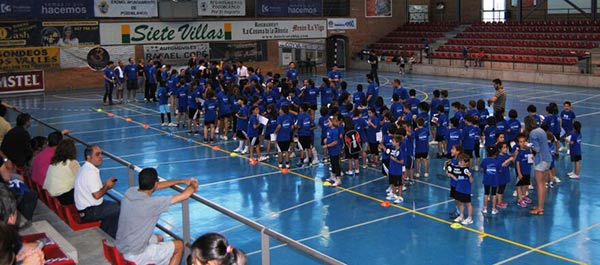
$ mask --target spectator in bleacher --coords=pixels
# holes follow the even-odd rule
[[[370,73],[373,78],[373,79],[377,84],[377,86],[380,86],[380,82],[378,76],[378,58],[375,52],[375,50],[371,50],[370,54],[368,58],[368,62],[371,66],[371,68]]]
[[[51,160],[55,153],[56,147],[63,138],[63,133],[55,131],[48,135],[48,146],[42,149],[38,154],[34,156],[31,165],[32,169],[31,174],[31,178],[34,182],[40,186],[44,186],[47,171],[50,164]]]
[[[500,112],[506,110],[506,107],[507,95],[505,90],[500,79],[494,79],[493,82],[493,86],[495,90],[496,91],[494,96],[493,97],[488,99],[488,106],[492,106],[493,104],[494,113]]]
[[[223,235],[216,233],[207,233],[195,240],[192,246],[192,252],[188,260],[188,265],[202,265],[206,264],[217,265],[247,265],[247,259],[245,253],[238,249],[233,247]]]
[[[0,184],[0,264],[17,264],[28,265],[33,264],[40,265],[44,264],[44,254],[41,248],[38,248],[35,243],[27,243],[23,244],[19,237],[17,225],[17,200],[7,186],[1,183]]]
[[[75,177],[80,168],[80,166],[76,158],[76,151],[75,142],[71,139],[64,139],[57,145],[55,153],[51,159],[49,167],[48,167],[43,188],[47,190],[50,195],[57,198],[62,205],[69,205],[74,204],[74,185]]]
[[[480,48],[476,56],[475,61],[475,66],[483,67],[483,62],[482,62],[485,56],[485,52],[484,52],[483,48]]]
[[[7,112],[7,108],[4,105],[0,104],[0,142],[1,144],[5,136],[11,128],[11,126],[10,124],[5,118]]]
[[[118,226],[119,214],[119,206],[116,202],[103,199],[104,195],[113,188],[116,182],[116,177],[109,178],[106,182],[102,183],[100,176],[100,171],[98,167],[102,164],[103,157],[101,148],[97,145],[87,146],[84,152],[85,162],[76,175],[74,188],[75,204],[82,220],[87,221],[94,221],[101,220],[101,229],[115,239]]]
[[[13,162],[6,158],[0,159],[0,184],[4,184],[11,190],[18,201],[18,209],[26,220],[21,226],[23,228],[30,226],[37,203],[37,194],[29,189],[25,184],[22,176],[20,175],[13,174],[15,167]]]
[[[33,154],[30,143],[31,137],[27,130],[31,124],[31,115],[26,113],[22,113],[18,115],[15,128],[11,129],[5,136],[0,147],[3,156],[9,159],[18,167],[22,170],[26,163],[31,160]]]
[[[198,183],[196,179],[192,178],[181,180],[170,180],[160,181],[157,172],[154,168],[145,168],[139,174],[138,179],[139,187],[132,187],[127,190],[121,202],[121,212],[119,220],[119,226],[116,239],[116,246],[126,259],[141,264],[169,264],[171,265],[180,264],[184,248],[183,242],[179,240],[164,242],[162,236],[153,234],[156,225],[160,215],[168,210],[169,206],[187,199],[198,189]],[[173,196],[151,196],[156,191],[180,184],[188,185],[184,191]]]

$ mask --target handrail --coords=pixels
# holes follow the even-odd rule
[[[247,218],[222,206],[194,193],[190,198],[211,208],[219,212],[260,232],[286,244],[322,262],[329,264],[340,265],[344,263],[322,253],[310,247],[271,229],[253,220]],[[103,154],[116,162],[125,166],[131,171],[140,171],[141,168],[109,152],[103,150]],[[183,238],[169,230],[165,227],[159,224],[156,224],[157,228],[168,234],[174,238],[183,241]],[[56,131],[62,131],[53,126],[32,116],[31,119],[44,126]],[[73,136],[67,134],[66,136],[83,145],[90,146],[90,144]],[[183,192],[184,188],[178,185],[170,187],[178,192]],[[119,198],[113,194],[107,193],[109,197],[118,202],[120,202]],[[267,243],[267,249],[262,249],[263,255],[269,251]],[[190,242],[184,242],[190,248]],[[14,110],[20,113],[24,113],[19,110]],[[189,213],[186,214],[189,218]],[[130,180],[130,187],[132,184]]]

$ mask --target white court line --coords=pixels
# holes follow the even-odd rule
[[[130,137],[118,138],[104,140],[98,141],[90,141],[95,144],[102,143],[119,142],[119,141],[135,139],[143,138],[152,137],[163,135],[165,134],[163,133],[155,133],[157,134],[142,135]]]
[[[598,114],[600,114],[600,111],[595,112],[589,113],[588,113],[580,115],[577,115],[577,118],[583,117],[590,116]]]
[[[493,264],[495,265],[504,264],[529,254],[535,251],[537,251],[557,243],[563,241],[572,237],[588,231],[600,226],[600,223],[598,223],[567,235],[558,239],[529,250],[520,254],[501,261]]]
[[[581,143],[581,145],[583,145],[593,147],[599,147],[600,149],[600,145],[593,144],[587,143]]]
[[[56,116],[44,118],[45,117],[41,117],[41,118],[36,116],[36,118],[37,118],[43,121],[48,122],[48,120],[58,119],[70,117],[74,117],[84,115],[89,115],[94,114],[88,111],[85,113],[81,113],[69,115]]]
[[[359,227],[378,222],[393,218],[400,216],[406,215],[411,213],[411,211],[407,211],[396,214],[376,219],[349,226],[325,233],[321,233],[316,235],[304,238],[297,240],[298,242],[302,242],[323,236],[329,236],[329,235],[341,232]],[[445,204],[446,204],[455,200],[447,200],[438,203],[418,208],[413,211],[419,211],[430,208]],[[288,245],[286,244],[280,244],[269,248],[272,250],[277,249]],[[253,252],[248,253],[247,256],[253,255],[261,253],[261,249]]]
[[[75,100],[76,101],[95,101],[102,100],[103,98],[102,96],[98,96],[98,97],[94,99],[86,98],[82,98],[70,97],[54,95],[52,96],[59,99]],[[57,101],[58,104],[61,101]]]
[[[572,102],[572,104],[575,104],[583,102],[588,100],[594,98],[600,97],[600,94],[596,94],[598,95],[591,96],[577,101]]]
[[[313,203],[336,195],[345,192],[345,190],[340,190],[333,193],[328,194],[319,198],[317,198],[298,204],[282,210],[254,219],[254,221],[257,221],[274,217],[273,214],[278,215],[285,212]],[[346,190],[350,190],[358,187],[366,185],[379,180],[383,179],[385,177],[381,177],[350,187],[346,188]],[[222,234],[223,233],[234,230],[241,227],[243,227],[246,225],[241,224],[221,231]]]
[[[434,187],[446,190],[450,191],[449,190],[451,189],[440,185],[439,185],[427,182],[416,179],[414,179],[415,182],[424,184]]]
[[[137,128],[141,127],[138,125],[132,125],[134,126],[119,127],[107,129],[97,130],[79,131],[74,131],[70,133],[73,135],[77,135],[91,133],[107,132],[110,131],[126,129]],[[157,125],[159,124],[154,124]]]
[[[96,121],[105,120],[114,119],[114,117],[110,117],[106,116],[108,117],[100,118],[91,119],[79,120],[66,121],[56,122],[52,123],[52,125],[60,124],[77,123],[93,122]]]
[[[281,174],[281,171],[273,171],[275,172],[270,172],[253,175],[244,177],[242,177],[231,179],[220,181],[207,183],[205,184],[197,185],[200,187],[205,187],[215,185],[243,180],[259,177],[270,175],[279,174]]]
[[[153,167],[161,165],[165,165],[182,163],[193,162],[203,161],[214,160],[229,158],[231,158],[231,156],[227,155],[229,156],[223,156],[207,158],[192,159],[186,160],[171,161],[165,162],[161,162],[154,164],[150,166],[139,166],[143,168],[146,167]],[[127,168],[124,166],[114,166],[116,167],[112,167],[100,168],[103,170],[110,170]]]
[[[548,104],[549,101],[538,101],[531,99],[523,99],[519,101],[525,102],[539,104]],[[596,107],[590,107],[581,105],[577,105],[577,108],[580,109],[587,109],[596,110],[600,110],[600,108]]]
[[[180,148],[165,149],[157,151],[153,151],[152,154],[161,153],[175,151],[182,150],[198,148],[204,146],[198,145],[191,145],[193,146],[179,147]],[[146,152],[140,152],[131,154],[123,155],[118,156],[122,158],[128,157],[132,157],[146,154]]]

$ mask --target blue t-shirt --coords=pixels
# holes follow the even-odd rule
[[[248,119],[244,119],[244,118],[248,118],[250,113],[249,114],[249,109],[247,105],[245,106],[240,106],[240,108],[238,112],[238,116],[236,124],[236,130],[241,131],[246,131],[247,129],[248,123]]]
[[[314,123],[311,119],[310,115],[308,113],[302,112],[304,113],[299,113],[296,122],[296,126],[298,126],[298,136],[310,136],[311,134],[311,127],[313,127]]]
[[[408,90],[404,87],[399,87],[401,88],[394,88],[392,93],[398,95],[401,101],[408,100],[409,96]]]
[[[465,151],[474,150],[475,146],[475,144],[479,141],[477,141],[481,133],[479,127],[472,125],[465,127],[462,132],[462,144]]]
[[[404,146],[405,144],[405,155],[408,157],[414,157],[415,153],[415,140],[413,136],[412,135],[408,135],[404,138],[403,143]],[[413,131],[412,133],[414,133]]]
[[[561,130],[561,127],[559,117],[558,115],[548,115],[544,120],[544,122],[543,123],[548,125],[549,129],[552,134],[560,134]]]
[[[530,176],[533,162],[533,156],[531,153],[531,151],[526,149],[524,150],[519,149],[515,160],[516,164],[520,165],[520,170],[522,175]]]
[[[428,141],[430,133],[428,128],[426,127],[422,127],[424,128],[417,128],[415,132],[416,137],[415,138],[415,153],[420,154],[427,154],[429,151],[429,146]]]
[[[104,76],[107,76],[105,77],[111,80],[114,80],[114,76],[115,74],[113,70],[108,67],[105,67],[104,72]],[[104,80],[105,85],[109,85],[112,84],[112,83],[105,79]]]
[[[161,86],[157,89],[156,94],[157,96],[159,101],[159,105],[166,105],[168,104],[168,100],[170,95],[166,87]]]
[[[328,151],[329,155],[334,156],[340,155],[342,147],[342,139],[340,138],[340,134],[339,129],[334,127],[335,128],[328,128],[327,133],[327,138],[326,143],[329,144],[334,142],[335,140],[338,143],[332,146],[328,147]]]
[[[217,96],[219,109],[219,115],[226,115],[231,113],[231,104],[229,96],[223,91],[220,91]]]
[[[435,123],[436,129],[436,136],[445,136],[448,129],[448,119],[446,114],[439,114],[439,113],[433,116],[432,121],[434,125]]]
[[[258,137],[261,126],[258,126],[258,128],[255,128],[254,126],[260,123],[257,115],[250,115],[248,123],[247,134],[249,138],[251,138]]]
[[[486,125],[487,123],[487,119],[489,116],[489,111],[485,108],[481,110],[477,110],[479,111],[479,117],[480,117],[479,121],[479,125]]]
[[[366,121],[361,117],[353,118],[354,128],[359,134],[363,142],[366,140],[367,140],[367,129],[368,125]]]
[[[393,161],[395,160],[390,159],[390,162],[389,175],[394,176],[402,176],[404,163],[399,163],[405,161],[404,159],[405,155],[402,150],[401,148],[396,150],[391,151],[390,156],[393,156],[399,162]]]
[[[445,139],[447,142],[447,153],[450,153],[451,150],[453,145],[457,145],[461,143],[461,131],[457,128],[452,127],[454,128],[448,128],[447,133]]]
[[[380,127],[379,123],[380,121],[378,117],[374,116],[373,117],[369,117],[369,120],[376,126],[374,127],[369,124],[367,131],[368,142],[371,143],[378,143],[377,139],[376,138],[376,133],[380,131]]]
[[[560,114],[560,118],[562,122],[562,128],[566,131],[564,132],[570,133],[573,129],[573,122],[576,117],[575,113],[572,111],[568,111],[563,110]]]
[[[581,155],[581,146],[582,138],[581,134],[573,130],[570,135],[571,138],[570,138],[573,143],[569,145],[570,150],[569,150],[571,155]]]
[[[362,100],[366,97],[363,91],[358,91],[353,94],[353,103],[355,107],[357,107],[361,104]]]
[[[429,124],[430,120],[429,117],[430,117],[428,113],[426,112],[419,112],[417,115],[417,119],[422,118],[423,118],[424,122],[424,126],[425,128],[429,128]]]
[[[501,171],[501,163],[496,158],[492,157],[486,157],[481,161],[480,166],[483,172],[482,184],[485,185],[494,186],[498,186],[499,184],[499,175]]]
[[[182,108],[187,108],[187,93],[188,87],[184,85],[178,88],[177,89],[178,102],[178,106]]]
[[[307,102],[311,105],[317,105],[317,97],[319,93],[319,89],[318,89],[313,86],[308,86],[310,87],[307,87],[305,92],[304,93],[304,98],[305,102]]]
[[[510,164],[507,165],[502,167],[501,173],[499,175],[499,185],[501,185],[506,184],[510,182],[510,172],[509,168]],[[510,158],[510,155],[508,154],[498,154],[497,159],[501,165],[503,163]]]
[[[406,102],[410,104],[411,104],[411,113],[415,115],[419,114],[418,113],[418,106],[420,102],[420,100],[416,98],[408,98]]]
[[[152,84],[156,84],[156,80],[155,75],[157,71],[156,67],[152,66],[150,66],[146,74],[147,75],[147,79],[148,83]]]
[[[516,136],[520,133],[521,129],[521,123],[519,120],[515,119],[509,119],[507,123],[508,123],[508,129],[506,134],[506,138],[508,142],[517,140],[516,139]]]
[[[437,109],[437,105],[438,107],[441,103],[441,99],[437,98],[433,98],[431,101],[430,106],[430,115],[432,116],[438,112]]]
[[[372,95],[371,99],[369,100],[368,105],[370,107],[374,107],[377,99],[379,95],[379,87],[378,87],[376,82],[371,82],[370,84],[369,82],[367,93],[367,99],[369,95]]]
[[[277,133],[277,136],[276,140],[279,142],[286,142],[291,140],[291,134],[292,130],[293,120],[292,116],[289,114],[282,114],[284,115],[280,115],[277,119],[277,125],[281,127]]]
[[[448,167],[448,172],[454,175],[457,179],[455,187],[456,191],[461,193],[470,195],[471,193],[471,183],[467,174],[471,173],[467,167],[462,167],[453,165]]]
[[[318,125],[320,126],[321,130],[321,138],[326,138],[327,129],[328,127],[327,125],[328,121],[328,117],[324,116],[321,116],[318,121]]]
[[[322,106],[326,106],[328,104],[332,103],[334,96],[333,88],[332,88],[328,85],[323,85],[320,87],[321,99],[321,104]]]
[[[207,122],[214,122],[216,119],[217,109],[217,105],[218,103],[216,99],[208,99],[203,102],[204,115],[204,121]]]
[[[288,69],[286,72],[285,76],[292,81],[297,81],[298,79],[298,71],[295,69]]]
[[[328,74],[328,78],[333,79],[341,79],[342,77],[341,73],[338,71],[330,71]]]
[[[484,133],[485,145],[486,147],[491,146],[495,146],[496,144],[496,135],[498,131],[496,127],[494,126],[489,126],[484,129]]]
[[[197,92],[198,94],[200,90],[196,89],[192,91],[188,91],[187,96],[187,104],[188,108],[197,109],[197,104],[195,100]]]
[[[388,135],[385,136],[383,136],[382,139],[381,143],[384,145],[385,149],[381,151],[381,156],[382,160],[386,161],[390,159],[390,154],[387,153],[395,150],[395,148],[393,144],[393,137]],[[404,156],[403,156],[399,159],[404,159]]]
[[[125,65],[124,72],[126,76],[127,76],[128,80],[137,80],[137,66],[134,64],[130,64],[126,66]]]
[[[269,119],[267,126],[265,134],[267,136],[273,133],[274,133],[275,130],[277,126],[277,119],[269,114],[268,113],[266,117]],[[265,139],[270,139],[268,138],[267,138]]]
[[[395,120],[396,120],[403,115],[403,104],[399,102],[393,102],[390,106],[390,112],[391,112],[394,119]]]

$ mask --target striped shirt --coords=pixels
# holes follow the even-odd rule
[[[506,102],[506,93],[504,89],[505,88],[499,88],[496,92],[495,94],[496,100],[494,103],[493,108],[495,112],[500,110],[501,109],[506,110],[506,106],[505,108]]]

